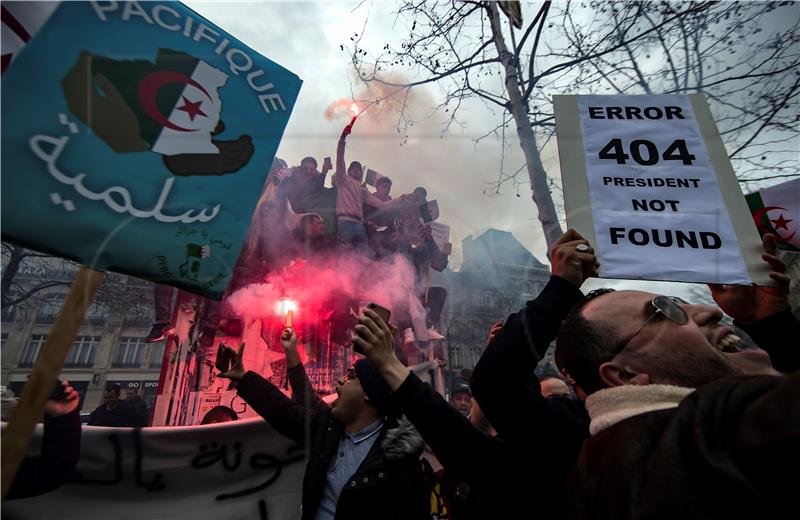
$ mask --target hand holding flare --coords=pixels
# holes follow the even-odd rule
[[[342,138],[344,138],[352,132],[352,128],[357,119],[359,115],[359,109],[355,102],[351,104],[350,110],[353,116],[350,122],[343,130],[342,134]]]

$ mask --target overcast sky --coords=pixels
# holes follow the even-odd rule
[[[475,146],[473,139],[485,131],[485,125],[468,123],[476,118],[485,120],[487,115],[482,104],[468,107],[462,115],[469,125],[446,139],[441,138],[442,116],[430,110],[436,101],[436,88],[415,90],[414,109],[419,120],[411,130],[406,145],[396,129],[396,119],[385,114],[377,119],[367,114],[356,123],[352,136],[348,140],[346,161],[357,160],[393,179],[393,195],[410,192],[415,186],[426,186],[430,199],[438,199],[441,212],[440,221],[451,226],[451,242],[460,249],[460,241],[468,235],[477,235],[491,227],[510,231],[541,260],[545,257],[546,247],[527,186],[517,196],[514,190],[492,197],[483,194],[486,183],[498,177],[501,152],[500,141],[492,137]],[[325,108],[334,100],[350,97],[357,85],[351,84],[351,68],[347,53],[339,48],[354,33],[361,32],[367,11],[370,6],[370,24],[365,46],[372,48],[383,44],[374,39],[393,29],[392,4],[362,5],[355,3],[252,3],[186,2],[189,6],[254,49],[299,75],[304,82],[296,105],[278,154],[290,164],[298,164],[302,157],[309,155],[316,157],[320,165],[325,156],[335,157],[336,142],[346,120],[329,121],[324,116]],[[522,152],[514,142],[506,151],[507,170],[523,165]]]
[[[496,121],[498,117],[489,113],[482,103],[467,104],[460,114],[465,125],[441,139],[443,116],[432,109],[439,99],[436,87],[416,88],[412,105],[417,120],[405,144],[396,127],[396,118],[382,114],[366,115],[358,121],[348,143],[346,161],[357,160],[393,179],[393,195],[410,192],[415,186],[426,186],[430,199],[438,199],[441,211],[440,222],[451,225],[451,240],[455,249],[452,265],[460,265],[460,241],[468,235],[476,236],[491,227],[512,232],[536,257],[545,262],[546,245],[527,184],[518,191],[508,186],[500,195],[490,196],[484,193],[488,182],[498,178],[502,150],[499,138],[492,136],[476,145],[473,140],[487,131],[487,120]],[[349,98],[360,88],[353,81],[349,54],[340,50],[340,44],[349,42],[350,36],[361,32],[368,14],[370,23],[361,47],[372,50],[380,49],[388,36],[399,30],[394,14],[396,3],[368,2],[255,2],[249,3],[188,1],[189,6],[254,49],[297,74],[304,83],[278,154],[292,166],[308,155],[316,157],[320,165],[326,155],[334,158],[337,139],[346,120],[327,120],[324,115],[326,107],[336,99]],[[503,170],[509,174],[525,163],[511,125]],[[685,285],[626,282],[625,287],[636,288],[645,286],[674,294],[685,293]],[[555,176],[559,173],[556,147],[553,143],[543,150],[544,167]],[[620,285],[606,280],[589,282],[589,286]],[[557,206],[563,205],[560,192],[554,192]],[[529,4],[523,4],[523,15],[532,12]]]

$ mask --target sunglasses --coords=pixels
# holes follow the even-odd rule
[[[614,355],[616,355],[625,349],[629,344],[648,323],[655,320],[666,318],[680,325],[685,325],[689,323],[689,317],[682,306],[689,303],[679,297],[659,295],[652,299],[650,304],[655,310],[639,327],[631,337],[614,350]]]

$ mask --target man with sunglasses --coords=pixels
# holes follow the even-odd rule
[[[406,419],[401,417],[391,402],[388,386],[365,359],[359,360],[339,381],[338,398],[330,408],[311,405],[306,407],[286,397],[278,388],[255,372],[245,370],[242,362],[244,349],[244,344],[237,353],[226,347],[235,358],[230,370],[218,375],[237,382],[237,393],[280,433],[308,449],[308,461],[303,484],[302,520],[371,520],[377,518],[395,520],[421,520],[427,518],[428,498],[419,460],[423,445],[422,439]],[[289,340],[295,333],[288,327],[282,334],[282,341]]]
[[[568,486],[570,516],[611,518],[680,517],[778,517],[793,507],[793,489],[783,475],[791,474],[800,462],[800,373],[781,376],[778,371],[793,372],[800,366],[800,349],[797,344],[800,325],[788,310],[788,279],[775,253],[774,237],[765,234],[763,259],[769,264],[778,287],[712,286],[712,295],[726,313],[763,348],[740,349],[740,339],[729,326],[721,324],[722,311],[714,306],[689,304],[679,298],[636,291],[597,291],[576,307],[564,321],[557,342],[556,361],[587,396],[586,406],[591,418],[591,438],[585,442]]]

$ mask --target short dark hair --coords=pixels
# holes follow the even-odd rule
[[[388,177],[382,177],[376,182],[376,186],[383,184],[388,184],[390,187],[392,184],[392,180]]]
[[[464,383],[459,383],[453,389],[451,393],[451,398],[460,393],[466,393],[470,395],[471,396],[472,394],[470,386]]]
[[[413,191],[412,193],[421,195],[423,198],[427,198],[427,190],[423,187],[416,187]]]
[[[113,391],[118,395],[122,394],[121,393],[121,387],[118,383],[114,383],[108,382],[105,385],[105,391]]]
[[[317,165],[317,162],[315,158],[310,156],[306,157],[301,160],[301,166],[306,163],[309,162],[313,163],[313,164],[316,169]]]
[[[200,424],[208,424],[238,420],[238,416],[234,410],[229,407],[222,405],[218,405],[207,412],[203,418]]]
[[[612,333],[599,325],[588,320],[582,316],[582,311],[589,302],[598,297],[615,291],[613,289],[604,288],[592,291],[571,309],[561,326],[556,342],[555,360],[558,367],[565,370],[569,375],[584,391],[588,395],[606,387],[599,375],[599,366],[614,357],[616,346]]]
[[[348,171],[354,168],[356,168],[359,170],[363,171],[363,169],[362,164],[358,161],[352,161],[349,166],[348,169]]]

